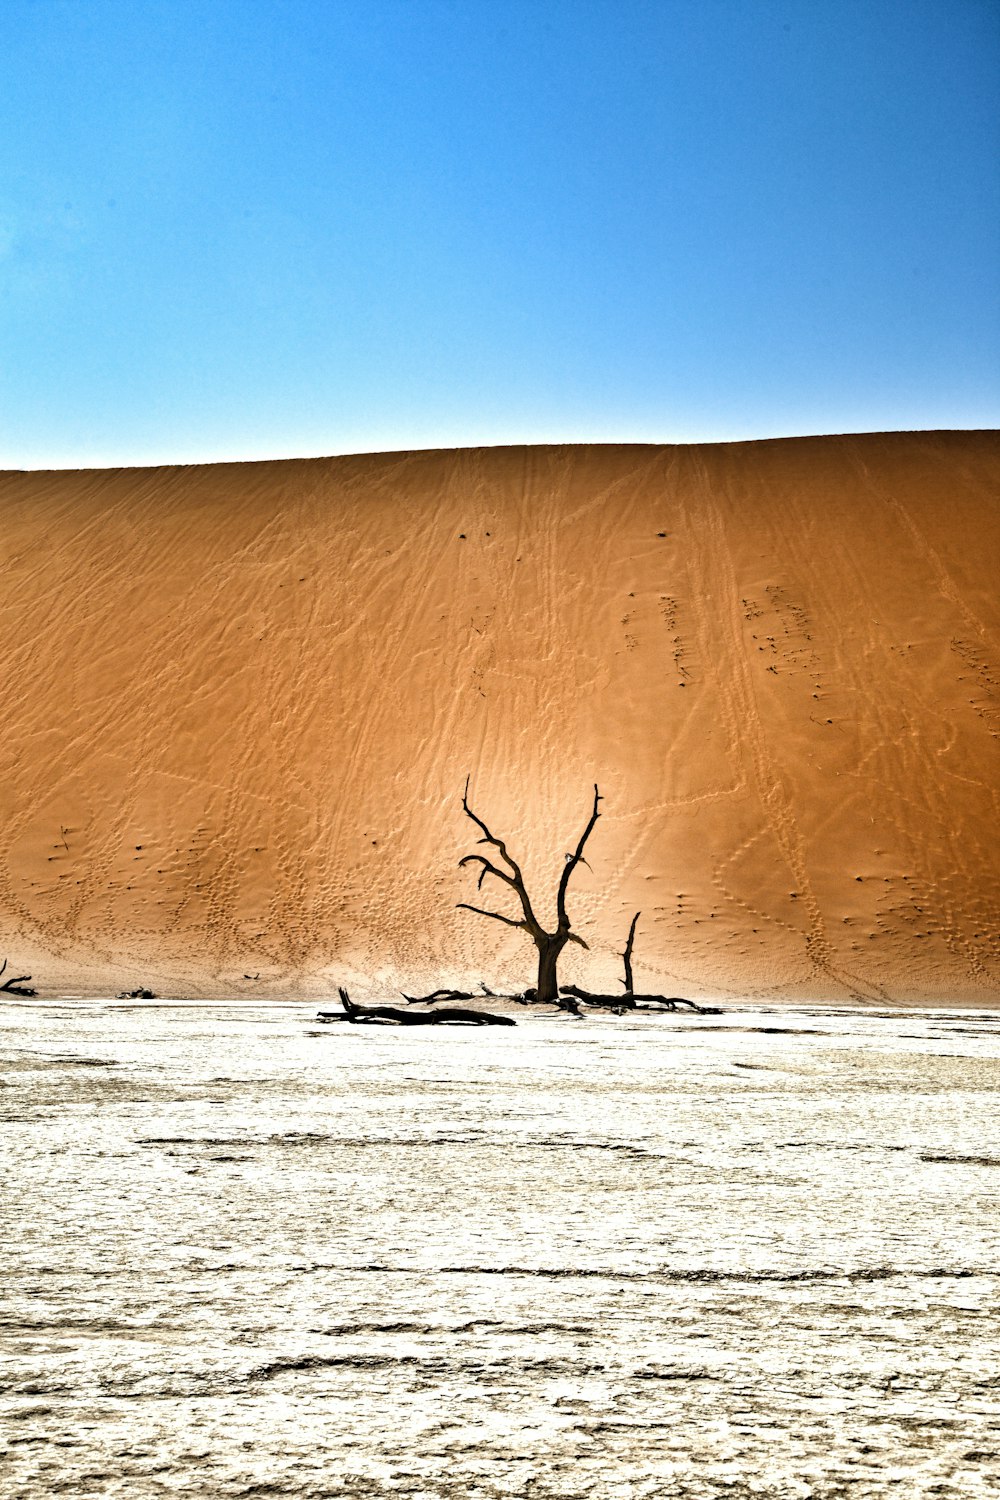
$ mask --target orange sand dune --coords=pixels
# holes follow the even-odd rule
[[[50,994],[137,987],[193,996],[327,994],[338,980],[364,994],[452,981],[531,982],[534,952],[524,935],[454,908],[476,898],[474,875],[455,864],[475,843],[459,799],[469,772],[472,804],[519,853],[545,908],[599,782],[604,810],[571,888],[570,909],[592,952],[567,949],[562,975],[595,988],[614,983],[631,914],[640,907],[636,984],[694,996],[996,1002],[1000,996],[1000,755],[1000,442],[996,433],[951,431],[694,446],[527,447],[138,470],[8,474],[0,476],[3,722],[0,750],[0,952]]]

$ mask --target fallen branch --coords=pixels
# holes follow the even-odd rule
[[[152,999],[157,998],[153,991],[145,988],[138,988],[129,992],[121,992],[115,997],[121,999]]]
[[[353,1024],[397,1024],[405,1026],[445,1024],[455,1024],[512,1026],[516,1024],[513,1018],[465,1008],[452,1007],[420,1012],[393,1006],[383,1005],[368,1006],[351,1001],[348,993],[342,986],[338,991],[344,1011],[343,1017],[338,1012],[320,1011],[317,1018],[324,1021],[346,1019]]]
[[[31,974],[20,976],[13,976],[0,985],[0,992],[26,997],[34,997],[38,994],[34,988],[26,987],[26,982],[32,978]],[[8,961],[5,957],[3,964],[0,968],[0,976],[6,971]]]
[[[588,992],[575,985],[568,984],[561,986],[561,992],[572,996],[591,1006],[624,1012],[630,1010],[653,1012],[672,1011],[685,1007],[699,1014],[721,1014],[719,1007],[702,1006],[691,1000],[683,997],[668,997],[660,995],[607,995]]]
[[[584,1018],[583,1013],[580,1008],[580,1003],[577,999],[561,994],[557,1001],[558,1008],[576,1018],[580,1019]]]
[[[458,1001],[479,998],[474,992],[467,992],[451,989],[439,989],[426,996],[420,997],[409,996],[404,992],[400,992],[408,1004],[434,1004],[442,1000]]]
[[[408,1004],[436,1004],[443,1000],[472,1000],[482,998],[498,999],[509,1003],[530,1004],[538,998],[534,989],[516,993],[497,992],[485,984],[481,983],[479,992],[467,992],[455,989],[439,989],[426,996],[415,997],[399,991]]]

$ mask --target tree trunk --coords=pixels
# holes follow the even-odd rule
[[[560,934],[552,935],[546,933],[536,940],[539,955],[536,999],[541,1002],[557,1003],[559,995],[559,987],[557,975],[558,960],[567,939]]]
[[[623,954],[624,972],[624,985],[626,994],[631,995],[634,987],[633,982],[632,957],[636,927],[641,912],[636,912],[632,920],[625,949]]]

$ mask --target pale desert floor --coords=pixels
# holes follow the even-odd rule
[[[919,1500],[996,1495],[1000,1472],[1000,1021],[995,1012],[740,1006],[718,1017],[583,1022],[529,1017],[512,1030],[424,1032],[314,1025],[311,1006],[27,1004],[0,1006],[3,1154],[0,1250],[0,1493],[22,1500],[74,1497],[236,1497],[596,1500]]]
[[[724,445],[548,447],[403,453],[325,460],[0,476],[0,950],[46,994],[150,989],[182,997],[324,997],[345,981],[358,997],[455,982],[524,987],[532,978],[531,949],[517,933],[454,909],[476,891],[456,860],[474,846],[459,801],[468,774],[475,806],[520,855],[544,911],[599,783],[604,811],[572,886],[571,913],[592,951],[569,950],[564,976],[596,990],[614,983],[631,914],[641,908],[635,972],[639,987],[704,997],[990,1005],[1000,996],[1000,591],[1000,442],[995,432],[942,432],[815,438]]]

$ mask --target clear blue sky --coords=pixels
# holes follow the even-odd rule
[[[120,0],[4,0],[0,23],[0,466],[36,467],[278,456],[522,441],[679,441],[857,429],[1000,426],[1000,7],[995,0]]]

